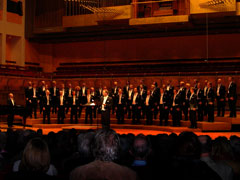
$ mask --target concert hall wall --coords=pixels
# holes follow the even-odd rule
[[[184,59],[206,59],[207,57],[212,58],[225,58],[240,57],[240,34],[220,34],[216,35],[209,35],[208,40],[208,51],[207,48],[207,40],[205,35],[191,36],[166,37],[139,39],[130,39],[114,40],[98,41],[80,42],[58,43],[52,44],[26,43],[26,62],[38,62],[43,68],[45,72],[54,72],[60,63],[79,62],[104,62],[123,61],[130,62],[128,61],[144,60],[142,61],[155,60],[161,63],[161,60]]]

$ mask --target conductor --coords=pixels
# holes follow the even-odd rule
[[[112,98],[108,96],[108,90],[103,90],[103,97],[101,97],[101,102],[100,106],[101,112],[101,118],[102,128],[105,129],[109,129],[110,127],[110,113],[113,102]]]

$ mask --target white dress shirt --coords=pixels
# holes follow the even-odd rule
[[[103,102],[102,105],[102,109],[100,110],[105,111],[106,111],[104,104],[106,104],[106,102],[108,98],[108,96],[104,96]]]

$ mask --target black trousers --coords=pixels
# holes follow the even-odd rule
[[[208,104],[206,99],[204,99],[203,102],[203,106],[204,116],[207,116],[208,114]]]
[[[43,109],[43,124],[45,124],[45,121],[47,115],[48,124],[50,124],[50,115],[51,107],[50,106],[46,106],[45,109],[44,111]]]
[[[132,109],[130,108],[131,104],[132,103],[128,101],[127,107],[126,111],[128,115],[128,119],[131,119],[132,115]]]
[[[230,116],[231,117],[236,117],[236,100],[230,100],[229,98],[228,104],[229,102]]]
[[[191,128],[197,128],[196,114],[196,111],[192,110],[190,110],[189,113],[190,116]]]
[[[78,114],[78,118],[81,118],[81,115],[83,107],[81,104],[79,107]]]
[[[7,119],[8,127],[12,127],[13,126],[14,116],[14,111],[10,111],[12,112],[9,112]]]
[[[75,124],[78,124],[78,119],[77,110],[77,106],[75,105],[74,104],[71,108],[71,112],[70,119],[71,125],[73,122],[73,117],[75,117]]]
[[[158,113],[157,105],[154,105],[154,118],[156,121]]]
[[[189,120],[188,119],[188,114],[189,102],[185,102],[185,105],[183,105],[183,112],[185,121]]]
[[[198,111],[197,109],[198,115],[198,121],[203,121],[203,114],[204,116],[203,112],[204,114],[203,109],[203,104],[199,104],[198,102]]]
[[[102,128],[105,129],[110,129],[110,110],[105,110],[107,111],[101,111],[101,118]]]
[[[141,117],[140,110],[137,108],[140,106],[136,105],[132,105],[132,124],[137,124],[135,123],[139,124],[140,122],[140,115]],[[136,120],[137,118],[137,122]]]
[[[34,117],[36,120],[37,116],[37,107],[38,103],[37,102],[37,98],[33,98],[32,100],[31,107],[31,114],[34,113]]]
[[[217,116],[221,116],[224,117],[225,113],[225,101],[223,100],[222,102],[221,100],[218,96],[217,98]]]
[[[122,104],[118,104],[117,107],[116,113],[117,121],[118,124],[124,124],[124,106]]]
[[[179,110],[178,109],[177,111],[178,107],[173,107],[172,112],[172,113],[173,126],[180,126],[180,118],[182,115],[181,116],[182,113],[180,107]]]
[[[55,114],[58,112],[57,111],[57,96],[53,96],[52,99],[52,114],[56,113]]]
[[[209,104],[208,102],[208,122],[214,122],[214,104]]]
[[[90,119],[90,124],[92,124],[92,111],[93,111],[91,106],[87,106],[86,108],[85,115],[85,124],[89,123],[88,122],[88,116]]]
[[[60,106],[58,110],[58,124],[64,124],[65,114],[65,107],[64,106]]]
[[[153,121],[153,112],[151,107],[149,106],[145,106],[146,118],[146,124],[148,125],[152,125]]]
[[[160,115],[159,116],[160,124],[161,126],[163,124],[163,120],[165,120],[165,121],[164,125],[167,126],[168,124],[169,110],[168,106],[166,110],[163,104],[162,106],[160,103],[159,108]]]

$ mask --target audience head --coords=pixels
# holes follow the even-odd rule
[[[2,132],[0,132],[0,152],[4,150],[5,150],[5,149],[7,142],[7,137],[6,133]]]
[[[102,129],[97,131],[95,137],[94,136],[94,141],[92,145],[92,149],[93,155],[94,156],[96,160],[105,161],[113,161],[117,159],[118,157],[120,145],[120,141],[119,137],[115,131],[111,129]]]
[[[177,154],[182,157],[188,157],[194,159],[198,159],[200,158],[201,150],[201,145],[198,139],[197,135],[192,132],[182,132],[179,136],[177,140]]]
[[[20,172],[21,171],[33,172],[46,173],[49,168],[50,164],[50,155],[48,147],[45,141],[39,138],[32,138],[27,144],[24,150],[19,168]]]
[[[211,136],[206,135],[202,135],[197,138],[199,139],[201,146],[201,153],[203,154],[207,153],[211,153],[212,149],[212,141],[210,137]]]
[[[87,133],[83,133],[79,134],[77,139],[78,145],[78,152],[79,152],[81,157],[88,158],[92,157],[91,145],[93,141],[95,134],[95,132],[85,132]]]
[[[212,158],[215,160],[233,160],[234,158],[233,151],[229,140],[225,137],[220,137],[216,138],[213,142],[212,147]]]
[[[147,139],[143,134],[138,134],[140,135],[137,135],[134,139],[130,152],[134,157],[137,160],[146,160],[151,151],[151,146]]]

